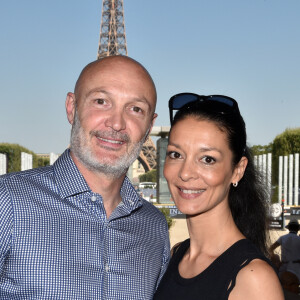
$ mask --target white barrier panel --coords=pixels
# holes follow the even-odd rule
[[[278,188],[278,203],[281,204],[283,197],[282,191],[283,187],[283,156],[279,156],[279,165]]]
[[[293,155],[291,154],[287,156],[279,156],[279,161],[278,194],[278,203],[283,199],[286,206],[294,205],[299,206],[299,152]],[[283,164],[282,162],[283,159]],[[283,195],[282,193],[283,190]]]
[[[262,157],[262,172],[263,176],[264,184],[267,185],[267,171],[266,173],[267,167],[267,161],[266,157],[267,158],[266,154],[263,154]]]
[[[293,155],[289,155],[289,162],[288,179],[288,205],[293,205],[293,172],[293,165],[294,167],[293,160]]]
[[[257,166],[258,164],[258,157],[256,154],[254,157],[254,165]]]
[[[6,174],[7,172],[7,159],[6,154],[0,153],[0,175]]]
[[[262,181],[265,185],[269,194],[269,196],[271,196],[271,192],[272,168],[272,154],[270,153],[266,154],[264,154],[256,156],[254,156],[254,163],[257,169],[261,174],[262,176]]]
[[[259,172],[261,172],[262,174],[263,170],[263,161],[262,157],[263,159],[262,155],[259,155],[258,158],[258,168]]]
[[[280,203],[284,200],[285,205],[299,205],[299,152],[293,155],[291,154],[287,156],[279,156],[278,175],[278,203]],[[272,179],[271,174],[272,166],[272,154],[270,153],[266,155],[264,154],[262,155],[254,156],[254,163],[257,168],[261,173],[263,177],[263,181],[266,185],[271,196],[271,181]]]
[[[287,196],[288,173],[288,156],[285,156],[283,157],[284,161],[283,178],[283,198],[285,202],[286,205],[288,205]]]
[[[56,160],[58,159],[59,155],[51,152],[50,155],[50,165],[53,165]]]
[[[33,160],[32,155],[24,152],[21,152],[21,171],[26,171],[24,170],[32,169],[32,164]]]
[[[298,207],[299,203],[299,153],[296,153],[295,156],[295,168],[294,185],[294,194],[295,198],[294,202]]]
[[[270,196],[271,196],[272,184],[272,155],[273,154],[269,153],[267,155],[267,175],[266,173],[267,177],[267,188]]]

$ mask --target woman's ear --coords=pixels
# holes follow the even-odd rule
[[[232,183],[235,184],[239,182],[242,178],[244,175],[244,173],[248,163],[248,161],[247,157],[243,156],[235,167],[232,178]]]

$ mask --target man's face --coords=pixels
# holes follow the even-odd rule
[[[155,93],[152,83],[140,66],[121,60],[115,60],[98,64],[87,70],[80,80],[75,93],[76,104],[69,119],[72,124],[71,145],[71,153],[79,160],[82,165],[90,170],[103,173],[112,177],[119,177],[126,173],[127,169],[138,156],[149,131],[150,131],[154,121]]]

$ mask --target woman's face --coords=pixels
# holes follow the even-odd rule
[[[169,142],[166,159],[164,167],[164,175],[167,180],[172,197],[178,209],[183,213],[189,215],[193,215],[203,213],[216,207],[221,203],[228,204],[228,195],[231,183],[238,181],[239,167],[233,169],[232,164],[233,153],[229,148],[226,132],[219,129],[213,122],[204,120],[197,120],[191,116],[178,122],[173,127],[169,137]]]

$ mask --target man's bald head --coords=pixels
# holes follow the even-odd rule
[[[104,70],[110,69],[113,72],[124,72],[124,80],[127,72],[127,76],[130,76],[131,71],[132,72],[139,76],[140,79],[144,81],[145,87],[151,90],[152,96],[154,102],[153,113],[156,105],[157,97],[156,88],[151,76],[144,66],[135,60],[127,56],[116,55],[118,56],[111,56],[105,57],[99,60],[94,61],[90,63],[84,68],[80,74],[75,86],[74,92],[76,97],[80,97],[80,95],[82,88],[87,81],[96,74],[100,73]]]

